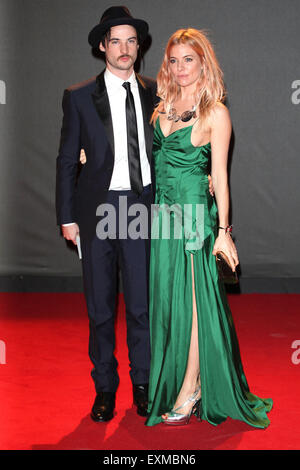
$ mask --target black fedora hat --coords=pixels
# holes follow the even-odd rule
[[[89,34],[88,39],[89,44],[94,48],[98,48],[101,40],[105,34],[111,27],[121,25],[130,25],[134,27],[137,31],[141,42],[147,37],[148,31],[148,24],[143,20],[133,18],[128,9],[124,6],[115,6],[107,9],[102,16],[100,20],[99,24],[94,27]]]

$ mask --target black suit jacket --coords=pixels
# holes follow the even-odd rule
[[[100,75],[78,85],[73,86],[65,90],[63,98],[63,120],[59,150],[57,160],[56,197],[57,224],[64,224],[77,221],[81,230],[95,230],[96,220],[96,210],[99,204],[105,202],[111,179],[114,165],[114,142],[112,120],[108,96],[106,90],[103,71]],[[152,161],[152,152],[153,130],[150,120],[154,107],[157,101],[156,92],[156,84],[154,80],[137,75],[139,91],[144,121],[144,128],[147,156],[151,166],[152,182],[154,182],[154,175]],[[79,159],[81,147],[86,151],[87,163],[80,168]]]

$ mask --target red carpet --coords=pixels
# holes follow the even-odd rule
[[[274,407],[270,414],[271,426],[265,430],[257,430],[243,423],[229,419],[217,428],[205,422],[198,423],[194,417],[189,425],[171,429],[161,424],[153,428],[144,427],[144,418],[139,417],[132,406],[132,397],[129,377],[123,299],[121,295],[117,325],[117,354],[121,381],[117,396],[115,419],[106,424],[97,424],[90,419],[89,414],[95,396],[93,384],[90,375],[91,366],[88,356],[88,323],[83,294],[11,294],[1,293],[0,298],[0,338],[6,345],[6,364],[0,364],[0,449],[83,449],[130,450],[145,449],[151,450],[242,449],[300,449],[300,405],[299,400],[300,378],[300,364],[293,363],[292,356],[300,358],[292,347],[293,342],[300,339],[300,295],[281,295],[243,294],[229,297],[239,339],[244,368],[252,392],[262,397],[271,397],[274,401]],[[1,362],[5,359],[2,346]]]

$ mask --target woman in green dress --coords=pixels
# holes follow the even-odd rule
[[[269,426],[269,420],[266,414],[272,407],[272,400],[260,398],[250,392],[241,361],[238,343],[223,283],[219,278],[215,256],[221,250],[227,257],[233,272],[239,263],[237,251],[231,236],[228,217],[229,209],[229,195],[227,169],[228,151],[231,134],[231,120],[228,110],[223,103],[225,94],[221,70],[210,42],[203,32],[190,28],[177,31],[171,37],[167,45],[162,65],[158,75],[158,94],[160,102],[152,117],[155,127],[153,149],[156,179],[155,207],[152,230],[150,274],[150,323],[152,356],[149,389],[149,404],[146,425],[151,426],[161,422],[170,425],[187,424],[192,414],[217,426],[228,417],[241,420],[260,429]],[[208,180],[209,171],[212,177],[215,197],[210,194]]]

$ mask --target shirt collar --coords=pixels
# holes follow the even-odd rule
[[[120,89],[124,82],[124,80],[120,78],[114,74],[109,70],[106,68],[104,75],[105,83],[107,88],[111,90],[115,90]],[[137,82],[135,73],[133,72],[132,74],[126,81],[130,83],[132,87],[137,87]]]

